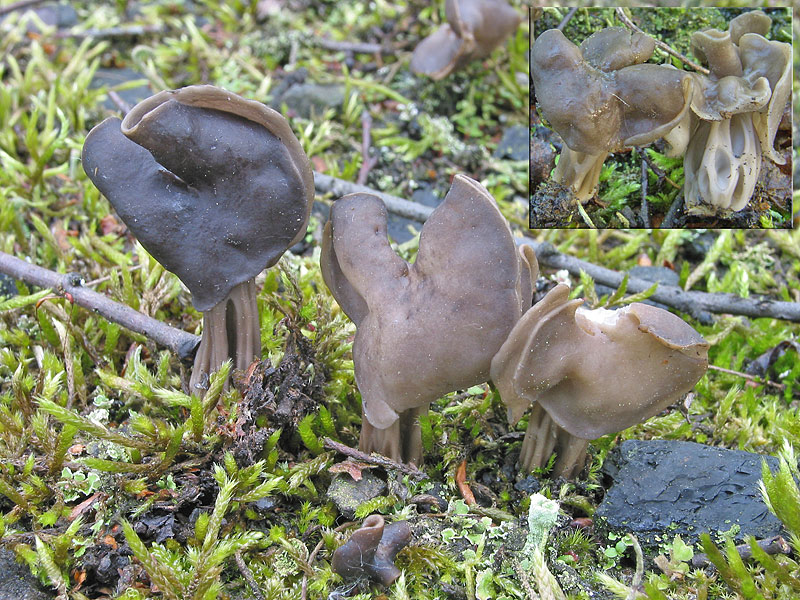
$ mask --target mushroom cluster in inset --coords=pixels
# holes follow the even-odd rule
[[[394,252],[387,237],[387,212],[380,198],[367,194],[352,194],[335,201],[324,234],[321,258],[322,274],[335,299],[357,327],[353,350],[356,381],[362,396],[363,416],[360,446],[366,452],[375,451],[399,461],[421,464],[422,448],[419,417],[427,411],[430,403],[449,392],[468,387],[488,380],[491,360],[521,315],[532,305],[532,282],[539,272],[534,253],[528,245],[518,251],[507,222],[485,188],[467,176],[457,175],[446,197],[422,227],[416,261],[411,265]]]
[[[445,7],[447,23],[422,41],[415,49],[409,66],[413,72],[426,75],[436,80],[442,79],[471,61],[486,57],[507,37],[517,28],[522,18],[520,14],[503,0],[446,0]]]
[[[608,153],[665,138],[668,156],[684,156],[684,195],[688,214],[710,215],[743,209],[751,198],[759,175],[762,154],[781,165],[785,161],[772,145],[791,90],[791,45],[765,39],[772,20],[761,11],[751,11],[732,19],[726,32],[710,29],[697,32],[692,36],[692,52],[710,68],[710,75],[678,70],[669,65],[639,64],[651,58],[655,45],[650,37],[615,26],[594,33],[578,47],[568,41],[558,29],[545,30],[531,47],[532,75],[538,108],[565,142],[553,179],[572,188],[579,202],[586,202],[595,194],[602,165]]]
[[[785,160],[773,147],[777,129],[791,92],[791,71],[792,49],[790,44],[768,40],[764,37],[770,29],[771,19],[761,11],[751,11],[730,20],[728,31],[709,29],[692,35],[692,52],[711,69],[709,75],[693,74],[699,88],[692,101],[693,123],[684,147],[686,152],[684,162],[685,181],[684,194],[689,214],[714,214],[719,209],[738,211],[744,209],[753,193],[760,173],[762,154],[777,164],[784,164]]]
[[[491,377],[508,409],[510,423],[515,423],[532,407],[520,457],[520,465],[526,471],[544,467],[553,453],[557,455],[553,475],[573,478],[584,466],[588,441],[624,429],[649,418],[676,401],[693,387],[706,371],[708,343],[686,322],[666,310],[641,303],[634,303],[618,310],[584,308],[582,300],[569,300],[569,287],[560,283],[519,320],[491,364]]]
[[[553,175],[554,179],[572,188],[580,202],[588,201],[596,191],[602,165],[609,153],[627,147],[645,145],[665,135],[676,127],[688,112],[694,84],[690,74],[667,66],[643,63],[651,57],[655,47],[652,38],[620,27],[612,27],[594,33],[578,47],[567,39],[559,29],[547,30],[536,39],[531,49],[532,75],[537,103],[542,113],[564,140],[564,147]]]
[[[194,307],[203,313],[205,323],[190,383],[191,391],[202,395],[205,378],[230,357],[235,368],[244,369],[260,354],[260,334],[255,277],[265,268],[275,264],[285,251],[303,237],[315,194],[310,163],[285,119],[273,109],[212,86],[194,86],[156,94],[136,105],[122,121],[109,117],[87,135],[82,154],[83,168],[147,251],[191,290]]]

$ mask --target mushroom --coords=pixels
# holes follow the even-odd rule
[[[708,343],[686,322],[666,310],[636,302],[618,310],[583,308],[581,299],[569,301],[569,287],[560,283],[519,320],[491,364],[491,377],[508,409],[509,421],[515,424],[529,407],[533,406],[521,451],[520,465],[526,471],[544,467],[553,452],[557,454],[554,476],[575,477],[583,467],[589,440],[624,429],[647,419],[673,403],[693,387],[706,371]]]
[[[648,144],[666,135],[682,122],[688,112],[694,84],[690,75],[668,66],[643,64],[653,54],[654,42],[650,37],[619,27],[612,27],[594,33],[578,47],[571,42],[557,29],[546,30],[536,40],[531,49],[532,75],[537,105],[554,130],[560,134],[565,144],[552,178],[563,184],[571,186],[580,202],[588,201],[596,190],[602,165],[608,154],[623,148]]]
[[[761,11],[751,11],[732,19],[726,32],[712,29],[696,32],[692,37],[692,51],[699,60],[709,65],[710,75],[693,74],[699,90],[690,105],[697,116],[691,135],[687,142],[684,162],[685,182],[684,196],[689,214],[713,215],[722,210],[737,211],[745,208],[754,191],[760,172],[762,154],[778,164],[784,164],[785,160],[773,147],[775,135],[791,91],[791,45],[765,39],[772,20]]]
[[[402,573],[394,564],[395,557],[410,541],[412,533],[407,522],[401,521],[386,525],[383,517],[379,515],[371,515],[365,519],[361,527],[353,533],[349,539],[334,552],[331,565],[333,571],[345,579],[356,579],[365,577],[389,587]]]
[[[175,273],[190,290],[195,308],[203,313],[204,327],[190,383],[191,391],[202,391],[204,378],[231,356],[235,368],[244,369],[260,352],[260,334],[255,277],[265,268],[275,264],[285,251],[303,237],[315,194],[310,163],[283,116],[262,104],[212,86],[192,86],[177,90],[161,92],[137,104],[122,121],[112,117],[97,125],[86,137],[82,155],[84,170],[147,251],[167,269]]]
[[[440,80],[473,60],[486,57],[508,36],[518,27],[522,17],[517,11],[503,0],[446,0],[445,7],[447,23],[422,41],[415,49],[411,58],[410,67],[413,72],[430,76],[435,80]]]
[[[416,262],[409,264],[394,253],[387,238],[387,214],[383,202],[376,196],[360,193],[348,195],[335,202],[324,231],[320,261],[323,278],[340,306],[357,326],[353,350],[355,378],[362,397],[363,417],[360,446],[366,452],[376,451],[398,461],[422,464],[421,433],[418,420],[431,402],[449,392],[488,380],[490,361],[520,317],[532,302],[532,283],[539,271],[533,251],[528,245],[517,250],[508,223],[485,188],[467,176],[457,175],[446,197],[422,227]]]

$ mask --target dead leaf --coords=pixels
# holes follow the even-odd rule
[[[347,473],[352,477],[354,481],[360,481],[362,478],[362,470],[374,468],[375,465],[373,465],[348,459],[342,462],[332,465],[328,470],[331,474],[342,473]]]

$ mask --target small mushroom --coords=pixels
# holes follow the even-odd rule
[[[509,35],[518,27],[522,17],[517,11],[503,0],[446,0],[445,9],[448,23],[423,40],[415,49],[409,66],[415,73],[427,75],[436,80],[442,79],[471,61],[486,57]]]
[[[689,74],[667,66],[642,63],[653,54],[654,40],[638,33],[631,33],[624,28],[614,27],[596,32],[582,43],[580,48],[565,38],[562,32],[556,29],[546,30],[536,40],[531,49],[532,75],[537,105],[550,124],[563,138],[565,145],[553,178],[572,187],[581,203],[590,199],[597,187],[601,167],[608,153],[627,147],[644,145],[666,135],[682,122],[689,109],[695,83]]]
[[[407,521],[401,521],[386,525],[383,517],[379,515],[371,515],[365,519],[361,527],[353,533],[349,539],[334,552],[331,565],[333,571],[345,579],[358,579],[366,577],[385,586],[390,586],[402,573],[394,564],[395,557],[410,542],[412,534]]]
[[[165,268],[175,273],[191,291],[193,305],[204,314],[204,328],[190,384],[193,393],[202,389],[202,380],[230,356],[236,368],[245,369],[260,352],[260,331],[254,278],[265,268],[275,264],[286,250],[303,237],[313,201],[314,187],[310,163],[285,119],[273,109],[212,86],[195,86],[159,93],[137,104],[122,121],[109,117],[87,135],[82,154],[83,167],[91,180],[106,197],[138,240]]]
[[[583,467],[589,440],[624,429],[649,418],[673,403],[693,387],[706,371],[708,343],[688,324],[668,311],[641,303],[633,303],[619,310],[587,309],[581,306],[582,300],[569,300],[569,287],[560,283],[519,320],[491,364],[491,377],[508,409],[510,423],[516,423],[529,407],[533,406],[521,452],[520,465],[526,472],[545,466],[554,451],[557,455],[554,476],[575,477]]]
[[[532,300],[532,283],[539,272],[534,253],[528,245],[518,251],[507,222],[484,187],[466,176],[457,175],[444,201],[434,211],[422,228],[416,262],[409,264],[394,253],[387,238],[387,212],[380,198],[367,194],[352,194],[335,201],[324,232],[320,262],[323,278],[341,307],[357,326],[353,350],[356,381],[362,396],[363,416],[360,446],[366,452],[376,451],[398,461],[422,464],[422,446],[418,420],[432,401],[451,391],[465,388],[488,380],[490,361]]]

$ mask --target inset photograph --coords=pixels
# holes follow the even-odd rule
[[[792,57],[790,8],[744,9],[700,8],[546,8],[532,15],[531,68],[530,228],[792,228]]]

